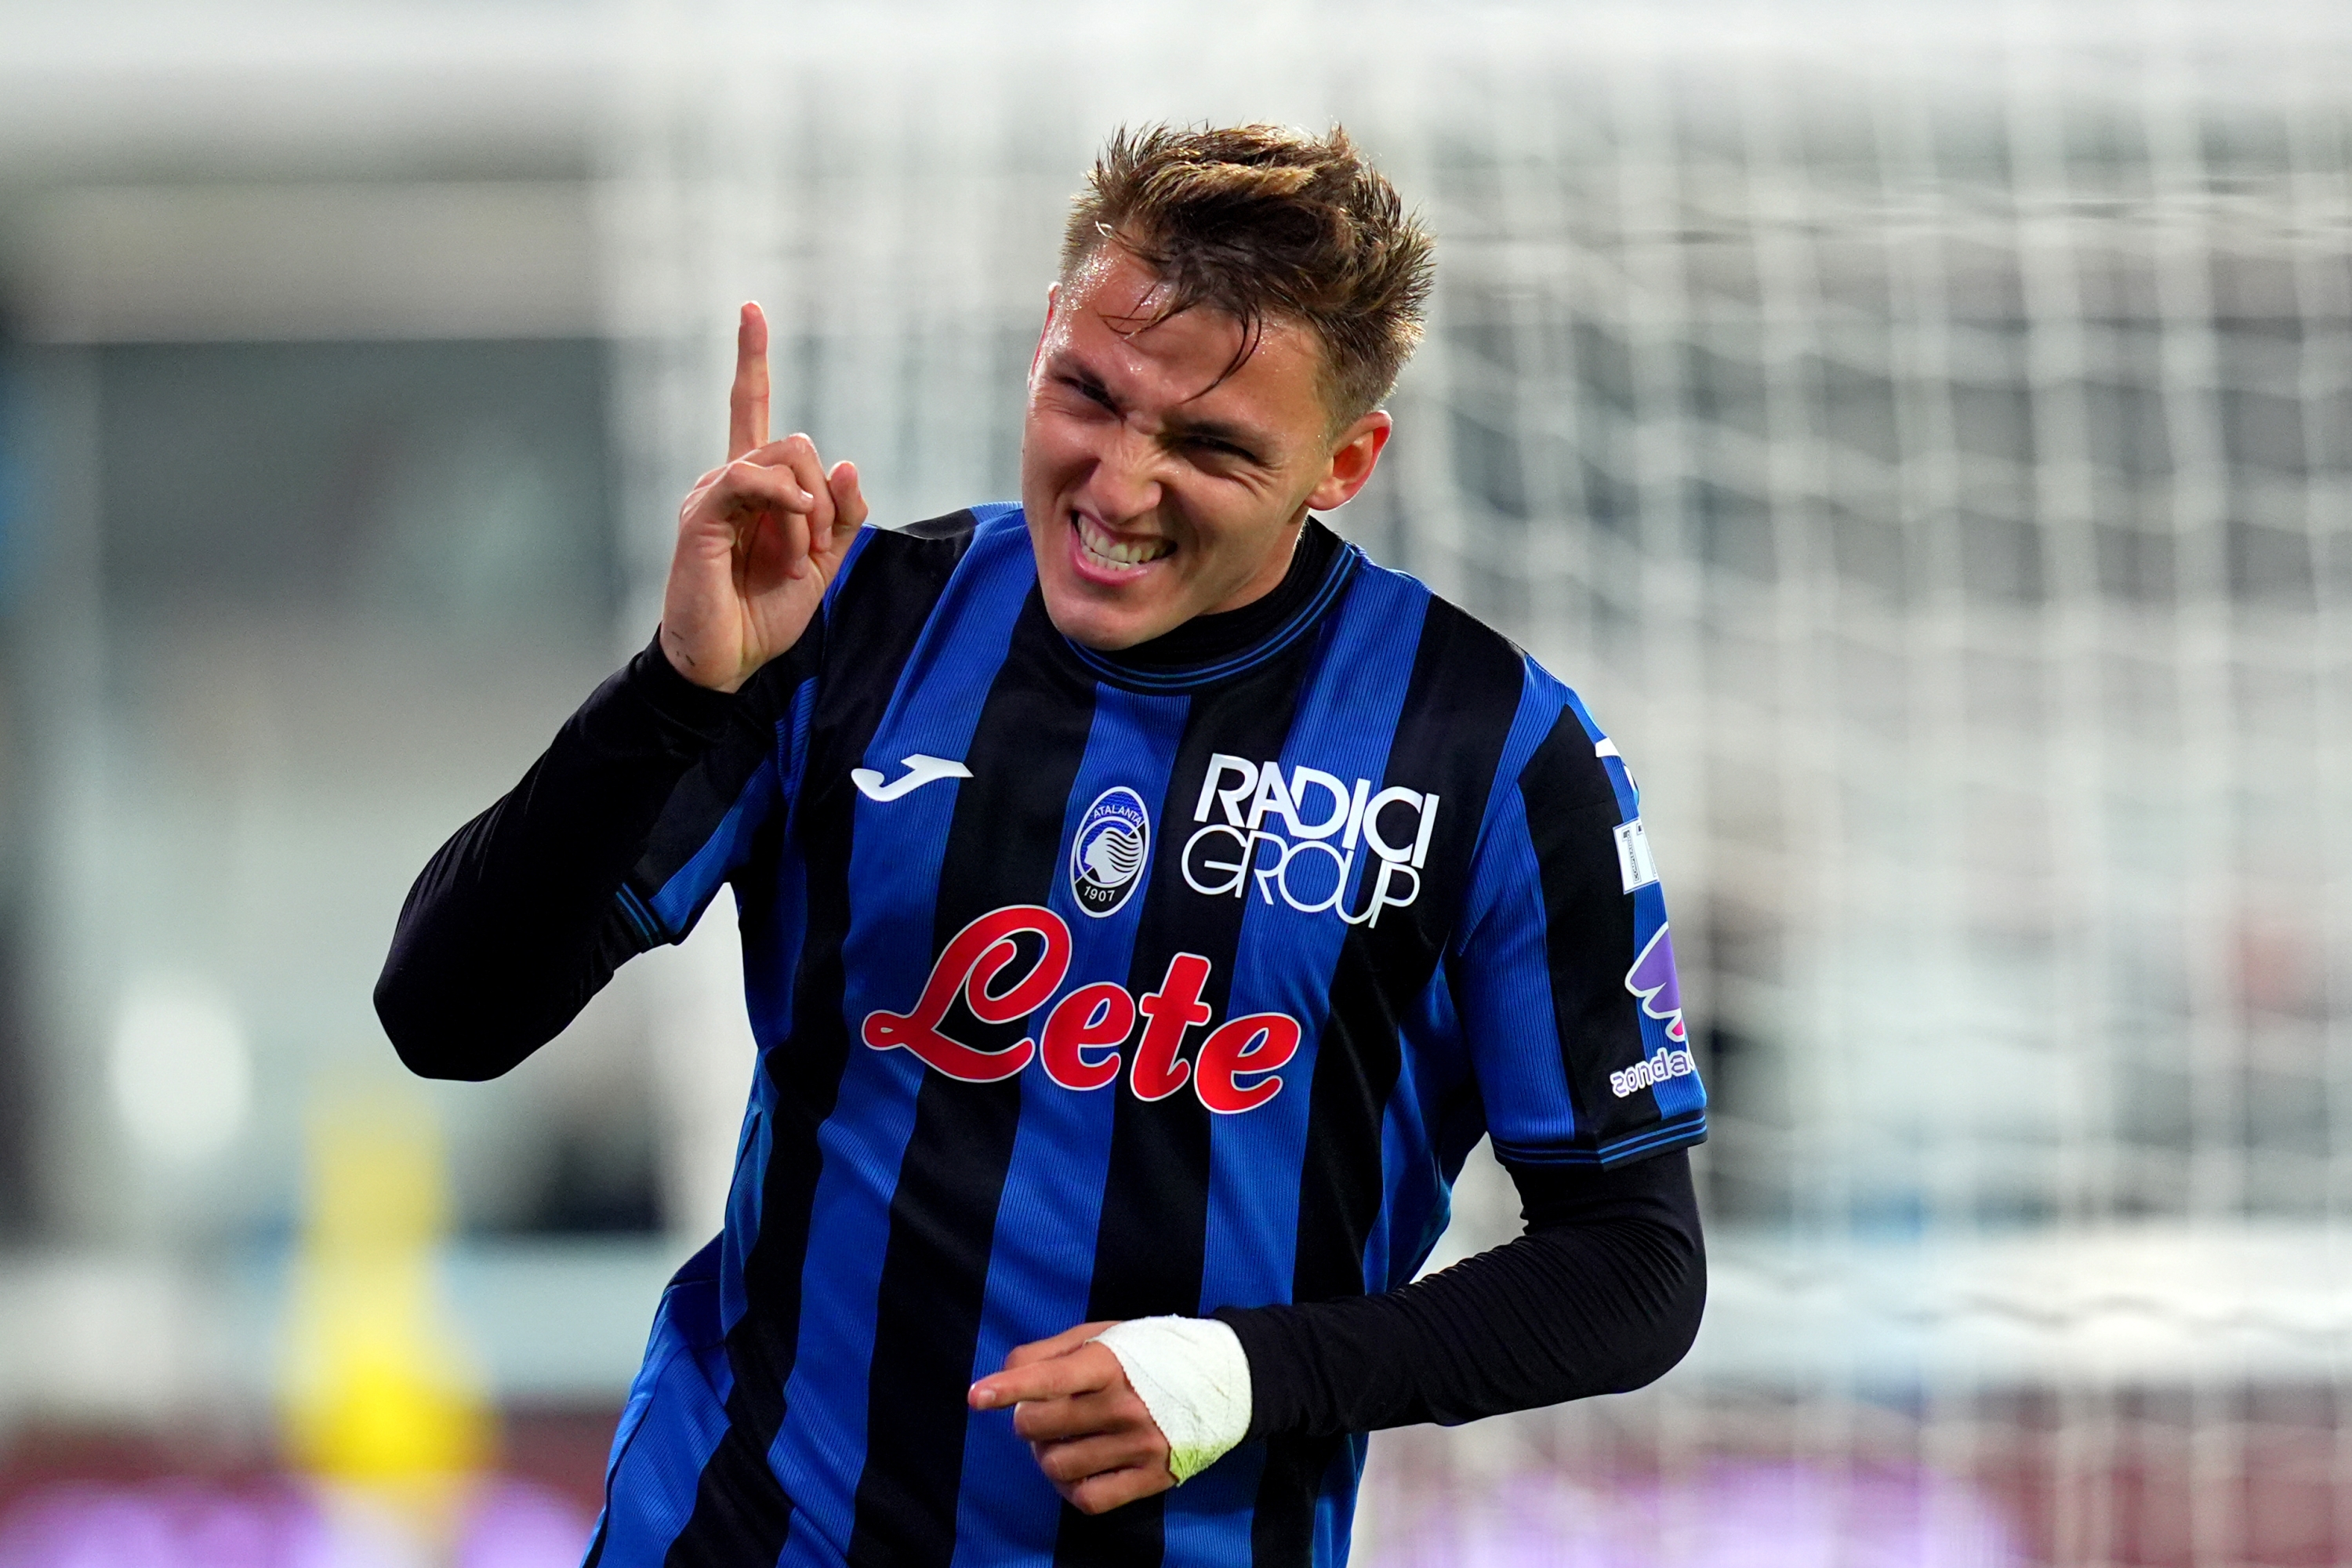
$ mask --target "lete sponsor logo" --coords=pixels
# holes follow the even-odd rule
[[[1640,953],[1623,980],[1627,990],[1637,997],[1643,1015],[1662,1022],[1670,1045],[1659,1047],[1645,1059],[1626,1069],[1609,1075],[1613,1096],[1622,1099],[1671,1079],[1695,1074],[1696,1068],[1688,1046],[1669,928],[1662,925]]]
[[[1126,1070],[1130,1091],[1143,1100],[1160,1100],[1188,1086],[1210,1111],[1231,1115],[1254,1110],[1275,1099],[1283,1086],[1277,1072],[1294,1058],[1302,1039],[1301,1024],[1288,1014],[1265,1013],[1233,1018],[1209,1031],[1188,1059],[1182,1051],[1188,1031],[1212,1024],[1213,1011],[1201,997],[1212,972],[1211,960],[1187,952],[1174,954],[1158,988],[1138,998],[1115,982],[1077,986],[1053,1006],[1041,1031],[999,1050],[982,1050],[952,1037],[942,1027],[958,998],[982,1024],[1003,1025],[1029,1017],[1044,1007],[1067,975],[1073,951],[1070,929],[1059,915],[1041,906],[1008,906],[978,917],[947,942],[912,1009],[903,1014],[877,1009],[863,1019],[861,1037],[873,1050],[907,1049],[934,1070],[967,1082],[1001,1082],[1038,1060],[1054,1083],[1080,1092],[1108,1087]],[[1026,972],[1007,975],[1036,942],[1044,944]]]
[[[1301,764],[1285,773],[1280,764],[1213,753],[1193,813],[1196,828],[1179,859],[1188,887],[1203,895],[1246,897],[1251,882],[1269,906],[1277,899],[1300,913],[1336,912],[1346,923],[1376,925],[1383,909],[1409,907],[1418,899],[1441,798],[1398,785],[1376,790],[1368,778],[1347,784],[1329,773]],[[1370,851],[1359,876],[1360,850]]]

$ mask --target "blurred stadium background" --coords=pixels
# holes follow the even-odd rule
[[[7,0],[0,26],[0,1567],[572,1563],[660,1279],[716,1223],[749,1063],[724,927],[632,967],[560,1042],[491,1087],[404,1081],[366,999],[407,879],[450,828],[509,785],[577,700],[649,632],[677,494],[718,452],[733,306],[758,296],[776,323],[780,422],[859,462],[885,521],[1013,493],[1020,389],[1066,196],[1110,126],[1155,118],[1345,121],[1434,222],[1443,264],[1431,338],[1395,400],[1401,437],[1342,531],[1511,632],[1583,692],[1639,767],[1717,1110],[1700,1163],[1712,1227],[1713,1306],[1689,1362],[1643,1394],[1375,1444],[1358,1559],[1380,1565],[2319,1565],[2352,1557],[2352,10],[2316,4],[1389,4],[1154,6],[342,3],[64,7]],[[1514,1233],[1512,1194],[1482,1152],[1462,1180],[1448,1258]]]

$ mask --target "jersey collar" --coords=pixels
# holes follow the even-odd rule
[[[1355,545],[1341,541],[1314,588],[1293,611],[1263,636],[1233,653],[1196,664],[1156,668],[1129,665],[1064,637],[1063,641],[1076,659],[1099,679],[1126,689],[1151,694],[1189,691],[1237,677],[1274,658],[1311,630],[1336,601],[1364,556]]]

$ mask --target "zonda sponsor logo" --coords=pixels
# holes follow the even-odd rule
[[[1625,988],[1639,999],[1643,1014],[1662,1023],[1666,1038],[1674,1044],[1655,1049],[1647,1058],[1609,1076],[1612,1094],[1620,1100],[1673,1079],[1696,1074],[1696,1065],[1687,1046],[1687,1029],[1679,997],[1678,979],[1669,927],[1661,925],[1640,952],[1624,978]]]
[[[1258,763],[1219,752],[1212,756],[1192,820],[1201,824],[1184,845],[1180,864],[1188,886],[1203,895],[1246,897],[1251,883],[1268,905],[1277,898],[1299,913],[1336,912],[1347,923],[1376,925],[1383,909],[1409,907],[1418,899],[1441,798],[1398,785],[1376,790],[1368,778],[1345,784],[1333,774],[1301,764],[1285,774],[1278,762]],[[1359,872],[1360,851],[1370,854]]]
[[[1029,1017],[1044,1006],[1066,977],[1073,953],[1070,929],[1059,915],[1040,906],[1010,906],[980,916],[951,939],[938,959],[914,1007],[904,1015],[877,1009],[863,1020],[861,1037],[874,1050],[905,1047],[933,1069],[965,1082],[1000,1082],[1038,1060],[1054,1083],[1078,1091],[1104,1089],[1127,1071],[1130,1091],[1142,1100],[1161,1100],[1188,1086],[1211,1111],[1230,1114],[1253,1110],[1276,1098],[1283,1085],[1276,1073],[1296,1056],[1303,1033],[1298,1019],[1267,1012],[1234,1018],[1210,1031],[1189,1060],[1181,1052],[1188,1030],[1211,1024],[1213,1011],[1201,997],[1213,968],[1210,959],[1188,952],[1176,953],[1158,988],[1138,998],[1115,982],[1077,986],[1053,1006],[1040,1033],[994,1051],[973,1048],[941,1028],[958,998],[982,1024],[1003,1025]],[[1043,950],[1024,973],[1006,977],[1021,962],[1024,936],[1043,939]],[[1126,1047],[1139,1017],[1144,1023],[1129,1056]]]
[[[1670,1079],[1692,1075],[1696,1069],[1687,1050],[1670,1050],[1661,1047],[1649,1058],[1626,1069],[1611,1073],[1609,1079],[1613,1096],[1622,1100],[1642,1089],[1653,1087]]]

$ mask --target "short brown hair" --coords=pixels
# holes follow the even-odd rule
[[[1176,130],[1163,124],[1114,133],[1074,202],[1061,252],[1062,277],[1067,280],[1108,240],[1129,250],[1168,286],[1154,321],[1207,304],[1242,321],[1244,339],[1228,374],[1249,356],[1269,316],[1291,320],[1307,328],[1325,347],[1325,395],[1337,427],[1378,406],[1419,342],[1433,269],[1431,237],[1338,125],[1322,138],[1269,124]]]

